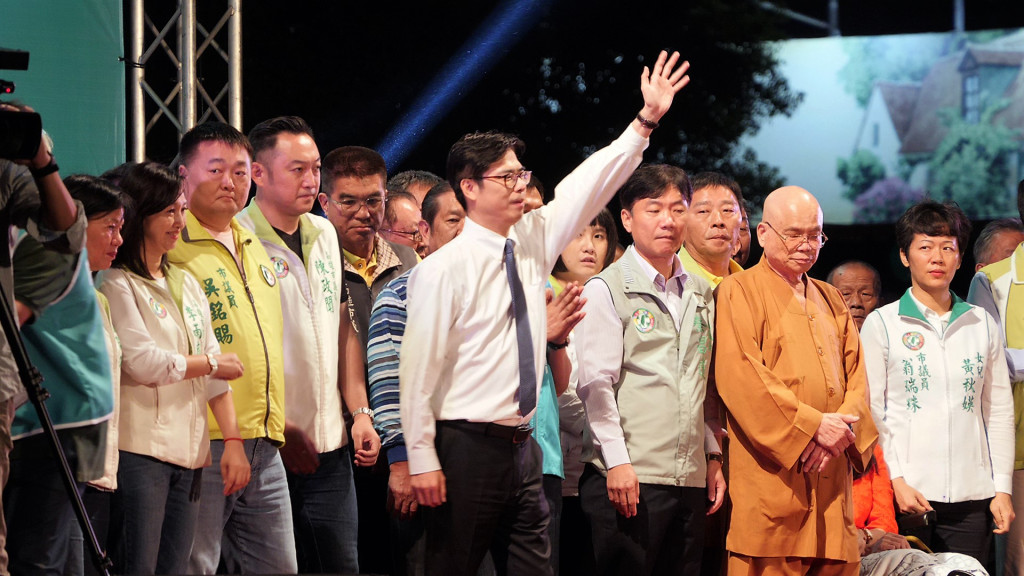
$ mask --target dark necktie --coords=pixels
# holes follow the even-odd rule
[[[520,415],[526,415],[536,407],[536,368],[534,362],[534,353],[525,295],[517,270],[514,255],[514,243],[513,239],[506,239],[504,254],[505,266],[512,297],[512,310],[516,326],[520,379],[518,395]]]

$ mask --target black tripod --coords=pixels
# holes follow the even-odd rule
[[[45,404],[49,394],[41,385],[43,378],[40,373],[32,364],[26,352],[6,291],[0,286],[0,300],[2,308],[0,315],[0,322],[18,369],[19,377],[33,405],[56,458],[60,465],[64,486],[71,501],[84,537],[88,543],[94,564],[100,574],[110,576],[111,562],[100,546],[83,504],[59,439],[54,428]]]

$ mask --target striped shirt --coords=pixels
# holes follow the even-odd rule
[[[367,364],[370,393],[369,403],[374,412],[374,424],[387,455],[389,464],[407,460],[406,450],[399,409],[399,355],[407,319],[407,286],[411,270],[406,272],[387,284],[378,296],[371,312],[367,351]]]

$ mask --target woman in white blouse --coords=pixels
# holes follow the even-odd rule
[[[185,271],[167,263],[166,253],[174,247],[184,224],[184,200],[179,177],[166,166],[147,161],[128,169],[120,186],[130,201],[122,231],[123,243],[111,269],[98,277],[99,290],[109,299],[112,320],[123,349],[120,408],[118,491],[114,515],[116,572],[124,574],[185,573],[199,512],[200,470],[211,462],[206,404],[225,433],[225,451],[221,463],[225,494],[233,493],[249,483],[250,468],[238,431],[228,380],[240,378],[244,369],[236,354],[221,354],[212,329],[208,302],[198,282]]]

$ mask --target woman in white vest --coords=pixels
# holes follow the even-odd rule
[[[937,520],[916,533],[932,551],[965,553],[984,563],[988,558],[992,532],[1005,534],[1015,515],[1010,498],[1014,451],[1014,415],[1002,335],[997,323],[985,310],[962,301],[949,288],[970,236],[970,221],[957,205],[925,200],[909,208],[896,224],[896,236],[902,262],[910,271],[912,286],[899,300],[869,313],[860,332],[873,412],[899,512],[913,515],[936,510]]]
[[[96,284],[109,301],[112,321],[123,348],[120,407],[118,491],[112,520],[116,571],[123,574],[173,574],[186,572],[199,510],[200,470],[210,462],[207,405],[225,434],[225,450],[221,465],[225,495],[241,489],[249,482],[250,468],[238,430],[228,381],[242,376],[243,366],[235,354],[221,354],[211,324],[211,311],[203,289],[191,275],[167,262],[166,253],[175,246],[184,223],[184,198],[179,177],[167,167],[150,161],[129,168],[120,184],[130,201],[122,234],[124,243],[116,256],[113,269],[100,275]]]

